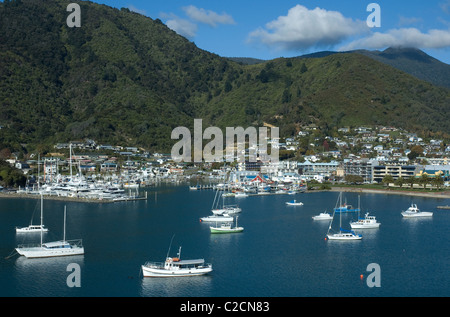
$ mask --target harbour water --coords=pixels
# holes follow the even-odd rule
[[[209,215],[214,197],[214,190],[190,191],[188,186],[164,186],[147,189],[149,200],[103,204],[44,200],[44,223],[50,230],[44,237],[45,242],[59,240],[63,235],[63,209],[67,206],[66,238],[71,239],[83,238],[84,256],[40,259],[28,259],[16,255],[9,257],[18,243],[39,242],[39,234],[33,236],[16,234],[15,227],[28,225],[34,210],[34,223],[39,223],[39,199],[0,199],[0,297],[66,296],[75,297],[248,297],[370,296],[379,297],[442,296],[450,296],[450,275],[448,269],[450,262],[450,212],[435,207],[448,204],[449,200],[382,194],[360,194],[362,212],[370,211],[382,225],[377,229],[354,230],[364,236],[361,241],[326,241],[328,221],[314,221],[311,217],[325,211],[332,212],[339,194],[335,192],[321,192],[290,195],[269,195],[227,199],[237,202],[242,209],[238,222],[245,229],[242,233],[214,235],[209,232],[210,223],[200,222],[198,218]],[[213,272],[206,276],[183,278],[143,278],[139,267],[147,261],[164,261],[173,235],[170,255],[175,256],[179,246],[182,246],[181,259],[203,258],[213,265]],[[432,218],[404,219],[400,213],[412,204],[417,204],[422,210],[435,212]],[[80,287],[69,287],[66,280],[71,273],[67,266],[73,262],[79,265]],[[368,287],[367,280],[372,272],[366,270],[370,263],[378,263],[380,287]],[[355,207],[358,203],[358,193],[344,193],[344,198]],[[349,223],[357,214],[342,214],[343,227],[350,228]],[[304,206],[286,206],[286,202],[294,199],[303,202]],[[333,227],[338,228],[339,222],[336,218]]]

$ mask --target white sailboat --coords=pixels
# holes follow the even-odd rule
[[[335,233],[330,233],[330,232],[336,211],[336,207],[333,212],[333,216],[329,226],[327,234],[327,238],[330,240],[361,240],[363,236],[354,233],[354,232],[350,230],[346,230],[342,229],[342,212],[339,212],[340,218],[340,223],[339,232]],[[340,202],[339,205],[340,207],[342,204],[342,193],[340,193],[338,200]]]
[[[81,239],[75,240],[65,240],[66,226],[66,206],[64,212],[64,229],[63,240],[59,241],[49,242],[43,243],[43,236],[41,230],[41,237],[40,244],[36,245],[37,244],[19,245],[16,249],[17,253],[24,256],[27,258],[37,258],[54,257],[76,255],[80,255],[84,254],[84,249]]]
[[[26,227],[16,227],[16,233],[31,233],[44,232],[48,232],[48,228],[46,228],[43,224],[43,196],[41,193],[41,223],[38,225],[33,225],[32,223],[33,219],[33,215],[30,222],[30,225]]]
[[[223,213],[224,214],[216,215],[212,215],[200,218],[200,222],[228,222],[233,221],[233,217],[227,214]]]
[[[225,205],[224,199],[226,198],[221,193],[219,196],[222,196],[222,208],[219,207],[219,203],[220,197],[219,198],[218,195],[219,191],[216,191],[216,193],[211,210],[214,215],[218,215],[227,214],[229,215],[238,213],[242,211],[241,208],[236,205]]]

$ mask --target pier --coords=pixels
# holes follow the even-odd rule
[[[111,199],[109,198],[90,198],[81,196],[77,197],[69,196],[45,195],[44,196],[46,200],[50,200],[67,201],[73,202],[96,203],[105,203],[126,202],[144,200],[148,200],[147,192],[145,192],[145,196],[123,196],[116,198]],[[16,192],[4,193],[0,192],[0,198],[18,198],[25,199],[23,198],[36,199],[40,199],[40,195],[38,192],[32,193],[14,193]]]

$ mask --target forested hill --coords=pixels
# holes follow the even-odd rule
[[[194,118],[204,118],[204,125],[231,126],[261,126],[264,121],[279,126],[282,137],[296,132],[302,125],[314,123],[327,131],[344,125],[377,124],[393,125],[413,130],[450,132],[449,90],[432,85],[370,58],[356,53],[336,54],[320,58],[282,58],[252,65],[243,65],[200,49],[168,28],[158,19],[154,20],[123,8],[119,10],[103,5],[80,1],[83,22],[79,29],[66,26],[67,6],[72,1],[52,0],[5,0],[0,7],[0,149],[7,147],[12,151],[21,149],[25,144],[51,143],[88,138],[105,143],[136,145],[155,150],[169,150],[175,141],[170,138],[172,129],[178,126],[192,127]]]

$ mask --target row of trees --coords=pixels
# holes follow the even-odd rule
[[[428,176],[428,174],[424,173],[418,178],[414,177],[405,178],[401,177],[396,179],[391,175],[387,175],[383,177],[382,182],[384,185],[388,186],[393,183],[395,186],[399,186],[401,189],[405,185],[410,186],[410,188],[413,188],[414,184],[418,184],[422,186],[425,190],[428,184],[437,189],[440,189],[444,184],[444,179],[438,176],[432,177]]]

